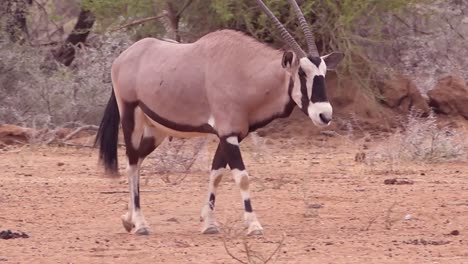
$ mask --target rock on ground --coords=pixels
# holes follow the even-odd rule
[[[462,78],[454,76],[448,76],[439,80],[434,88],[428,92],[429,99],[430,99],[429,103],[436,113],[439,113],[449,115],[460,115],[467,119],[468,119],[468,87]]]

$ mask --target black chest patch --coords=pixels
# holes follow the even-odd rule
[[[315,76],[313,80],[312,93],[311,100],[313,103],[320,102],[328,102],[325,87],[325,80],[324,76],[318,75],[316,76]]]

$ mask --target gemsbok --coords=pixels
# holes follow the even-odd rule
[[[201,209],[202,233],[207,234],[220,232],[214,214],[216,191],[222,177],[222,170],[228,165],[239,188],[243,203],[248,235],[262,234],[263,230],[253,210],[249,192],[249,176],[242,160],[239,144],[249,133],[268,124],[275,119],[289,116],[296,105],[318,126],[327,126],[332,118],[332,108],[327,98],[325,83],[326,70],[334,69],[343,57],[342,53],[336,52],[320,57],[310,29],[296,1],[289,0],[303,30],[308,46],[309,53],[304,52],[287,30],[261,0],[256,0],[259,6],[272,21],[289,49],[278,50],[259,42],[253,38],[232,30],[223,30],[212,32],[191,43],[183,44],[148,38],[140,40],[129,47],[114,61],[111,71],[113,89],[96,137],[96,143],[100,146],[99,157],[108,173],[115,175],[118,169],[117,152],[119,124],[121,123],[128,161],[127,170],[130,194],[128,210],[121,218],[126,231],[141,235],[149,234],[149,227],[145,221],[140,207],[139,176],[140,167],[145,157],[158,147],[166,137],[189,137],[210,134],[216,135],[220,140],[212,162],[206,201]]]

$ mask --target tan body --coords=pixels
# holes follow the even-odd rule
[[[282,52],[271,48],[239,32],[228,30],[212,32],[192,44],[179,44],[148,38],[136,42],[116,59],[112,67],[112,80],[120,110],[122,100],[129,102],[141,101],[158,115],[175,123],[195,127],[210,124],[220,136],[235,132],[245,136],[252,125],[269,118],[276,113],[281,113],[290,99],[287,91],[291,75],[281,66]],[[178,133],[173,129],[164,131],[170,136],[191,136],[186,133]]]
[[[212,161],[207,197],[201,211],[202,233],[207,234],[219,232],[214,213],[216,192],[224,170],[228,165],[239,188],[244,208],[244,217],[249,235],[262,233],[263,229],[253,210],[249,188],[249,175],[243,162],[239,144],[248,133],[267,124],[275,118],[288,116],[296,105],[318,126],[328,126],[332,117],[332,108],[326,97],[325,74],[328,68],[333,68],[342,58],[342,54],[334,53],[320,57],[304,17],[295,0],[289,0],[304,31],[309,48],[309,54],[305,53],[283,26],[261,0],[256,0],[260,7],[270,18],[291,50],[283,51],[273,49],[242,33],[230,30],[223,30],[210,33],[193,43],[183,44],[148,38],[138,41],[121,54],[115,61],[111,70],[113,89],[96,137],[96,142],[100,144],[100,157],[107,171],[114,175],[118,170],[117,156],[119,124],[123,131],[127,155],[130,200],[127,213],[122,216],[123,225],[128,232],[132,231],[136,234],[148,234],[149,230],[140,208],[139,178],[142,161],[168,136],[187,137],[210,133],[217,135],[220,140]]]

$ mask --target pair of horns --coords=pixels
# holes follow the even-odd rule
[[[307,55],[298,44],[280,21],[276,17],[272,12],[264,3],[262,0],[257,0],[258,5],[273,22],[280,34],[283,39],[288,45],[296,54],[300,58],[306,57]],[[305,19],[303,14],[300,8],[295,0],[289,0],[299,21],[299,23],[304,33],[308,47],[310,55],[315,56],[319,56],[318,50],[316,46],[314,38],[309,26]]]

